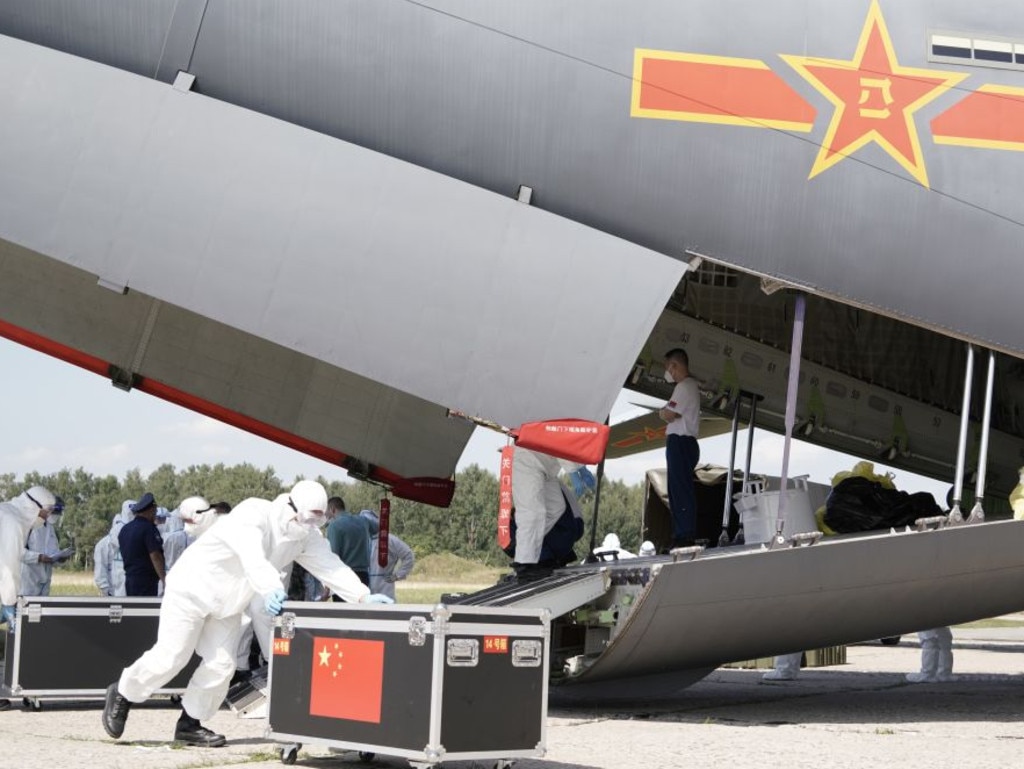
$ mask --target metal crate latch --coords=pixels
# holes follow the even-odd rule
[[[122,620],[124,611],[123,610],[123,606],[119,605],[111,605],[108,609],[108,619],[110,624],[120,624]]]
[[[280,637],[283,639],[293,639],[295,636],[295,625],[296,615],[291,612],[286,612],[279,616],[278,622],[280,629]]]
[[[408,640],[410,646],[423,646],[425,645],[428,628],[428,622],[426,617],[412,617],[409,621]]]
[[[447,640],[447,664],[452,667],[473,667],[477,665],[479,660],[479,639],[456,638],[452,638]]]
[[[37,623],[41,622],[42,616],[42,606],[38,604],[29,604],[25,611],[28,623]]]
[[[543,657],[543,645],[540,640],[528,639],[519,639],[512,642],[512,663],[514,667],[537,667],[541,666]]]

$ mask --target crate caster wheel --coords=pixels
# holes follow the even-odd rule
[[[29,709],[33,711],[38,712],[42,710],[42,704],[40,700],[34,698],[24,697],[22,701],[25,708]]]
[[[364,763],[368,763],[374,760],[376,753],[364,751],[360,751],[358,754],[359,760]]]
[[[301,744],[292,744],[279,747],[279,752],[281,763],[285,765],[291,765],[295,764],[299,750],[301,749]]]
[[[180,705],[182,700],[182,696],[177,694],[173,694],[169,696],[169,702],[174,705]]]
[[[494,769],[510,769],[515,761],[506,759],[504,760],[498,760],[494,765]]]

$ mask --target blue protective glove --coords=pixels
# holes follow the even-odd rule
[[[574,492],[578,498],[583,496],[587,490],[593,491],[596,487],[596,480],[593,474],[584,466],[582,466],[568,475],[572,483]]]
[[[281,613],[284,602],[289,599],[287,593],[281,589],[277,589],[272,591],[264,596],[264,609],[268,615],[275,616]]]
[[[8,623],[13,630],[16,618],[16,606],[12,605],[3,605],[0,609],[0,618]]]
[[[372,593],[365,596],[361,601],[362,603],[383,604],[393,604],[395,601],[386,595],[377,593]]]

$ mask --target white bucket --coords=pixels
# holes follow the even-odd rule
[[[746,541],[746,535],[745,522],[750,514],[756,514],[757,506],[757,496],[763,492],[764,484],[758,481],[745,483],[743,492],[739,493],[733,495],[734,504],[734,508],[738,515],[741,524],[744,524],[744,541]]]
[[[805,478],[793,479],[800,487],[783,492],[777,491],[763,492],[743,498],[743,508],[737,503],[744,529],[744,537],[746,544],[769,542],[776,533],[780,495],[784,492],[786,496],[783,536],[790,537],[798,533],[817,531],[817,523],[811,506]]]

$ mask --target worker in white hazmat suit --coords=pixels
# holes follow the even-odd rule
[[[942,627],[918,632],[921,645],[921,666],[920,671],[907,674],[905,679],[912,683],[929,683],[954,681],[955,677],[952,673],[953,660],[952,643],[952,633],[950,627]]]
[[[94,582],[102,595],[112,597],[126,597],[126,578],[123,561],[120,550],[118,535],[122,527],[135,517],[130,508],[136,500],[127,500],[123,503],[121,512],[114,516],[109,533],[98,541],[94,549]]]
[[[63,500],[58,495],[51,513],[41,526],[34,526],[28,535],[22,555],[20,594],[26,596],[48,596],[50,592],[54,564],[65,562],[75,552],[73,547],[61,549],[57,535],[57,528],[62,518],[64,506]]]
[[[600,560],[614,560],[635,558],[635,555],[621,547],[620,539],[616,533],[609,533],[605,537],[601,545],[593,549],[593,555]]]
[[[101,721],[106,732],[115,739],[122,735],[131,705],[143,702],[182,670],[195,652],[202,658],[182,697],[182,711],[175,728],[174,739],[192,745],[218,747],[227,743],[224,737],[202,726],[201,722],[213,716],[223,701],[235,666],[234,657],[243,612],[255,595],[261,596],[263,609],[269,616],[279,614],[287,597],[280,576],[283,569],[296,560],[347,601],[370,603],[391,603],[387,597],[373,594],[331,551],[319,530],[328,496],[322,485],[314,481],[299,481],[291,490],[272,501],[251,498],[241,502],[225,520],[218,523],[186,550],[168,576],[160,613],[157,643],[123,672],[119,681],[108,687]]]
[[[373,510],[364,510],[359,514],[371,521],[370,558],[369,574],[371,591],[386,595],[393,600],[395,599],[395,582],[406,579],[414,568],[415,556],[409,545],[395,535],[389,533],[388,538],[387,562],[384,567],[380,567],[378,558],[379,542],[379,517]]]
[[[42,528],[55,509],[57,501],[55,495],[43,486],[34,486],[13,499],[0,504],[0,608],[0,619],[12,623],[15,619],[17,598],[21,591],[21,570],[23,551],[30,532],[35,528]]]
[[[7,622],[12,629],[16,620],[16,606],[20,588],[22,553],[27,538],[33,527],[41,527],[56,507],[56,496],[43,486],[34,486],[7,502],[0,503],[0,622]],[[10,700],[0,699],[0,711],[10,708]]]
[[[514,569],[519,579],[526,581],[546,576],[552,570],[539,564],[544,537],[555,525],[566,509],[565,490],[558,477],[561,469],[568,473],[577,497],[596,486],[595,478],[584,465],[567,461],[533,450],[517,447],[513,454],[512,477],[512,491],[516,525]]]
[[[646,540],[641,545],[638,554],[641,557],[648,557],[656,555],[656,550],[653,542]]]
[[[205,498],[198,496],[191,496],[182,501],[173,517],[181,521],[182,525],[180,529],[175,526],[175,530],[163,538],[163,544],[165,568],[169,571],[189,546],[195,542],[197,538],[217,522],[219,512]]]

